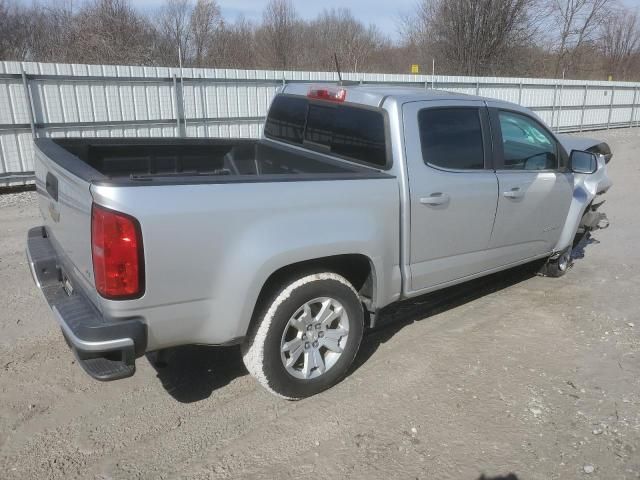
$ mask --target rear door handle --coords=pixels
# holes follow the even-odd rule
[[[507,198],[518,199],[524,197],[524,192],[519,188],[521,187],[515,187],[511,189],[511,190],[503,192],[503,196]]]
[[[450,198],[447,194],[440,192],[435,192],[428,197],[424,197],[420,198],[420,203],[424,205],[442,205],[449,202]]]

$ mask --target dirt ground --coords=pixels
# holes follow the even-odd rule
[[[345,381],[323,394],[298,402],[287,402],[270,395],[246,374],[237,348],[183,347],[169,353],[167,367],[153,368],[153,355],[139,360],[135,377],[105,384],[90,379],[75,363],[47,307],[32,283],[24,254],[26,231],[40,221],[33,191],[0,196],[0,478],[263,478],[354,478],[521,479],[640,479],[640,256],[637,243],[640,238],[640,131],[633,129],[590,133],[609,142],[615,154],[609,169],[615,184],[604,208],[613,226],[594,235],[591,242],[577,252],[574,268],[562,279],[536,277],[528,266],[414,300],[385,313],[398,322],[367,335],[352,372]]]

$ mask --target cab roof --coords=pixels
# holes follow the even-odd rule
[[[385,99],[391,98],[401,104],[407,102],[437,100],[495,101],[496,100],[477,96],[439,90],[397,85],[377,85],[373,84],[351,85],[341,85],[333,83],[289,83],[282,88],[281,93],[295,95],[306,96],[312,87],[338,89],[344,89],[346,93],[345,101],[374,107],[380,107]]]

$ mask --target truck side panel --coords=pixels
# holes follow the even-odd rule
[[[141,299],[117,302],[101,300],[106,314],[114,318],[143,317],[149,326],[148,350],[188,343],[225,343],[245,335],[258,295],[269,276],[280,268],[302,261],[343,254],[362,254],[370,259],[375,269],[375,303],[379,308],[395,300],[400,289],[399,248],[399,199],[397,179],[282,182],[225,185],[189,185],[126,187],[93,186],[94,202],[136,217],[140,221],[145,247],[146,292]]]

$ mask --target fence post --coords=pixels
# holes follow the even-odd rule
[[[523,88],[523,84],[522,80],[520,80],[519,85],[519,89],[518,104],[521,105],[522,105]]]
[[[584,124],[584,120],[586,105],[588,93],[588,84],[585,84],[583,100],[581,115],[579,131],[582,132],[583,130]]]
[[[181,99],[181,93],[178,89],[178,84],[176,75],[174,73],[173,77],[174,97],[175,108],[177,131],[178,137],[185,137],[183,118],[182,104]]]
[[[35,124],[35,117],[31,92],[29,85],[28,78],[23,68],[21,74],[24,91],[27,103],[27,108],[30,125],[33,139],[37,138],[37,134]]]
[[[561,83],[559,89],[558,107],[556,119],[556,132],[559,132],[560,128],[561,118],[562,107],[563,103],[564,87],[564,77],[562,85]]]
[[[610,102],[608,118],[607,123],[607,131],[610,127],[610,126],[612,115],[614,99],[615,91],[615,87],[612,87],[611,92],[611,98]]]
[[[636,102],[637,102],[638,89],[636,86],[634,89],[634,95],[632,107],[631,111],[631,115],[629,128],[632,128],[633,126],[635,115]]]
[[[557,93],[558,87],[557,82],[554,86],[554,95],[552,107],[551,127],[552,131],[553,130],[555,121],[555,110],[557,98]],[[556,131],[557,133],[557,128]]]
[[[207,110],[207,102],[206,81],[202,74],[198,74],[198,78],[200,86],[200,106],[202,114],[201,117],[203,118],[202,123],[205,134],[204,133],[205,138],[209,136],[209,131],[207,117],[208,119]],[[195,97],[194,99],[194,108],[195,106]],[[195,82],[194,84],[194,92],[195,90]],[[247,99],[250,97],[247,95]]]

